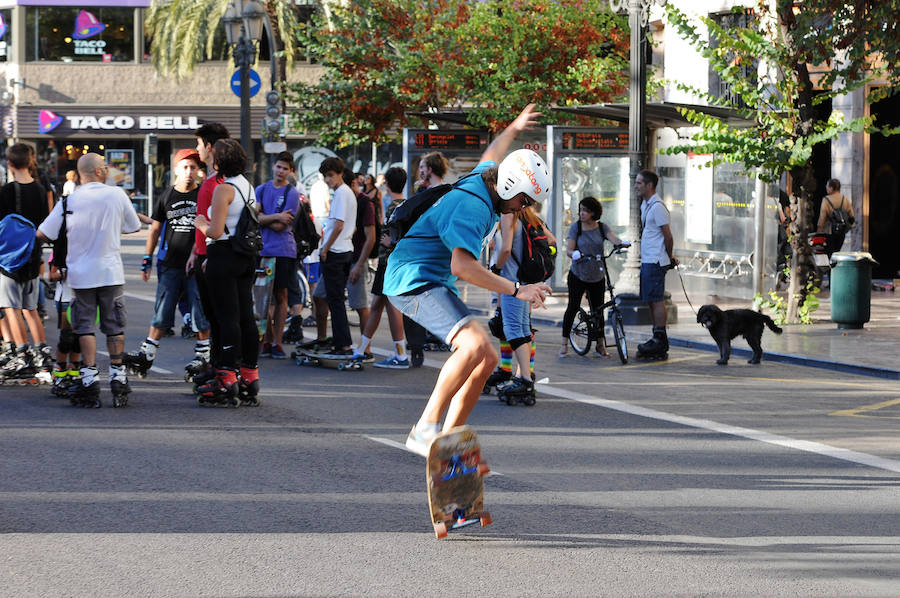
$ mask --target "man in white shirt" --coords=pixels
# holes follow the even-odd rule
[[[635,177],[635,188],[638,194],[643,200],[641,206],[642,231],[641,240],[641,267],[640,276],[641,298],[648,303],[653,330],[653,338],[638,346],[638,356],[665,359],[669,346],[666,331],[667,317],[665,307],[665,278],[667,271],[677,263],[673,253],[674,242],[670,227],[668,210],[656,192],[659,177],[653,171],[643,170]]]
[[[324,220],[321,245],[319,249],[320,269],[322,280],[316,289],[323,287],[332,322],[332,339],[333,347],[323,349],[326,353],[337,356],[350,358],[353,354],[351,346],[352,342],[346,310],[344,294],[352,264],[353,250],[352,238],[356,224],[357,200],[353,192],[343,179],[344,161],[337,157],[328,157],[321,164],[319,170],[329,188],[334,191],[328,215]],[[318,341],[323,340],[322,329]],[[317,307],[317,314],[323,311]]]
[[[140,222],[128,197],[122,189],[106,185],[108,168],[103,157],[95,153],[88,153],[79,158],[77,166],[83,184],[69,197],[66,218],[68,249],[66,261],[66,279],[74,294],[72,305],[72,326],[79,340],[83,360],[81,388],[72,390],[72,405],[101,407],[94,330],[94,325],[99,313],[99,327],[106,336],[110,362],[110,385],[116,407],[126,405],[129,389],[126,370],[122,363],[126,314],[123,289],[125,280],[120,251],[120,234],[140,231]],[[62,203],[58,203],[37,230],[38,241],[56,240],[62,221]]]

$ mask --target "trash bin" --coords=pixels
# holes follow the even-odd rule
[[[831,256],[830,296],[832,321],[838,324],[838,329],[860,329],[870,320],[871,296],[871,271],[875,261],[868,252],[836,252]]]

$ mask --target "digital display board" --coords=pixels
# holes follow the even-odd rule
[[[471,132],[460,132],[437,131],[433,132],[416,132],[413,137],[413,142],[416,150],[482,150],[487,144],[487,135],[483,133]]]
[[[562,150],[627,150],[629,137],[628,132],[621,132],[607,131],[603,132],[597,131],[568,131],[562,133]]]

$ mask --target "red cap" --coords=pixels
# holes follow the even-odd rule
[[[199,154],[193,149],[181,149],[175,154],[174,161],[175,164],[185,159],[191,159],[195,161],[198,166],[202,167],[202,163]]]

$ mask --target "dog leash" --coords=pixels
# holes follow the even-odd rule
[[[678,274],[679,279],[683,290],[684,295],[689,305],[695,316],[697,315],[697,310],[693,306],[688,295],[683,278],[681,272],[681,268],[678,266],[674,266],[674,268]]]

